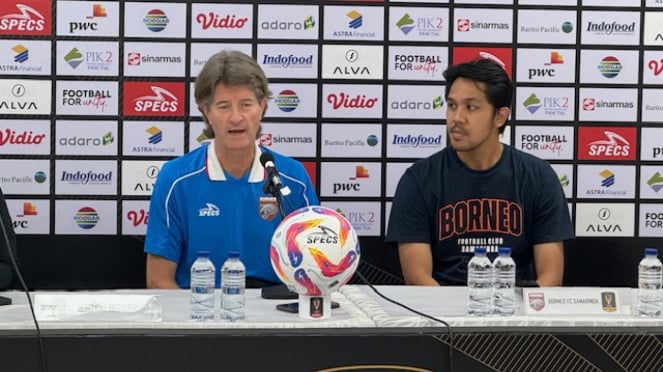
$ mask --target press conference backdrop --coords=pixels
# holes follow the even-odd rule
[[[148,219],[149,196],[162,164],[205,143],[202,119],[193,99],[193,81],[209,56],[222,49],[239,49],[255,57],[268,75],[274,95],[264,120],[260,144],[302,160],[314,181],[323,204],[343,212],[361,236],[364,265],[378,273],[399,274],[396,251],[383,243],[391,202],[398,179],[411,163],[446,146],[443,70],[450,64],[481,57],[500,62],[516,83],[512,119],[502,141],[551,162],[566,194],[578,238],[567,245],[566,283],[577,284],[588,278],[629,286],[635,282],[634,268],[644,246],[659,246],[663,230],[663,0],[589,0],[311,1],[116,1],[3,0],[0,5],[0,186],[5,191],[18,240],[22,268],[31,287],[127,287],[144,285],[142,241]],[[587,260],[600,255],[603,268],[587,270]]]

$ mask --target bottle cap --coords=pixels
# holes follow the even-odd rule
[[[656,248],[645,248],[645,255],[658,255],[658,249]]]
[[[505,247],[503,246],[498,248],[498,254],[501,255],[510,255],[511,253],[511,248],[509,247]]]
[[[209,257],[210,253],[210,251],[198,251],[197,255],[199,256],[197,257]]]
[[[229,251],[227,254],[228,258],[239,258],[240,254],[239,252],[235,251]]]
[[[486,254],[486,247],[484,246],[478,246],[474,248],[474,253],[477,254]]]

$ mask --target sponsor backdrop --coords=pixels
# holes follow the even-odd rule
[[[136,280],[104,284],[141,285],[143,272],[142,239],[148,219],[149,194],[162,164],[205,143],[202,119],[193,99],[193,82],[208,56],[222,49],[239,49],[255,57],[269,77],[274,96],[267,111],[260,143],[304,161],[324,205],[340,210],[361,234],[365,262],[398,275],[397,253],[383,244],[394,188],[407,165],[446,146],[443,70],[450,64],[481,57],[500,62],[516,83],[512,119],[502,141],[551,162],[567,196],[578,239],[567,246],[567,281],[571,281],[584,258],[600,252],[604,260],[629,263],[627,274],[618,284],[632,284],[635,264],[645,245],[657,246],[663,234],[663,10],[662,0],[502,0],[350,1],[224,2],[7,0],[0,3],[0,186],[7,195],[23,265],[34,285],[50,285],[69,265],[82,260],[95,274],[128,275]]]

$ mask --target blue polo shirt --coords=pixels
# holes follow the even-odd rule
[[[210,258],[217,268],[216,287],[220,286],[220,269],[227,256],[227,251],[238,251],[247,269],[247,276],[270,282],[281,283],[271,265],[269,254],[272,234],[282,219],[275,198],[262,192],[266,173],[259,160],[262,152],[271,152],[283,183],[292,192],[283,198],[283,206],[286,215],[296,209],[306,206],[319,204],[318,197],[305,169],[300,162],[257,145],[254,160],[250,171],[242,177],[236,179],[224,172],[214,150],[213,142],[203,146],[164,164],[158,176],[152,192],[144,251],[160,256],[177,263],[175,279],[181,288],[190,287],[190,268],[200,250],[210,251]]]

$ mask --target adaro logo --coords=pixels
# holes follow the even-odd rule
[[[124,110],[124,115],[131,116],[184,116],[184,84],[173,82],[124,82],[124,97],[123,102]]]
[[[453,49],[453,58],[452,63],[455,64],[472,61],[478,58],[483,58],[491,60],[503,67],[510,79],[512,75],[512,48],[491,48],[469,47],[457,47]]]
[[[624,127],[580,127],[578,131],[578,160],[635,160],[636,154],[636,128]]]
[[[0,4],[0,35],[51,35],[51,21],[50,17],[52,8],[50,0],[23,0],[19,2],[3,0]]]

